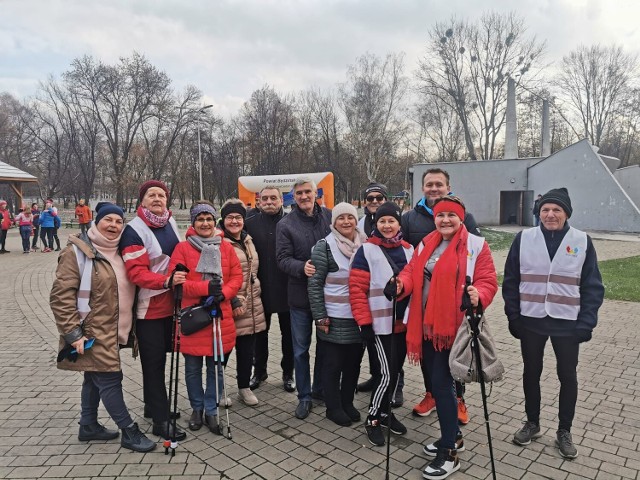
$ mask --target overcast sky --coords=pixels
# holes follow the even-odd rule
[[[177,90],[191,83],[201,89],[207,102],[215,104],[217,113],[226,116],[234,114],[255,89],[268,84],[283,92],[294,92],[311,87],[330,88],[344,80],[347,66],[366,51],[382,56],[389,52],[406,52],[407,73],[411,74],[424,51],[428,30],[435,22],[448,20],[452,15],[473,20],[489,9],[499,12],[514,11],[525,18],[529,33],[547,42],[547,61],[553,63],[581,44],[621,44],[629,53],[640,50],[640,0],[341,0],[253,0],[239,1],[203,0],[0,0],[0,92],[7,91],[21,98],[35,94],[39,82],[51,74],[58,78],[76,57],[89,54],[106,62],[115,62],[120,56],[128,56],[135,50],[145,55],[156,67],[167,72]]]

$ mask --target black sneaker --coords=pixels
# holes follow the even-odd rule
[[[79,429],[78,438],[79,441],[104,440],[111,440],[116,438],[119,436],[119,432],[114,430],[108,430],[102,425],[96,422],[95,424],[89,425],[80,425]]]
[[[382,414],[380,420],[381,427],[390,428],[392,433],[400,435],[403,435],[407,433],[407,428],[397,419],[393,413],[389,415]]]
[[[530,444],[532,439],[538,438],[541,436],[540,427],[536,422],[527,421],[519,431],[515,434],[513,439],[513,443],[521,446],[525,446]]]
[[[380,422],[379,418],[368,416],[365,425],[365,429],[370,443],[375,446],[385,446],[385,441],[384,436]]]
[[[154,450],[156,447],[156,443],[144,435],[140,430],[137,423],[132,424],[134,425],[122,429],[121,446],[128,449],[138,452],[148,452]]]
[[[249,385],[249,388],[252,390],[259,388],[260,384],[268,379],[268,373],[264,372],[260,374],[255,374],[251,377]]]
[[[296,388],[296,384],[292,375],[288,375],[284,374],[283,377],[283,387],[285,391],[290,393],[295,392]]]
[[[436,457],[440,447],[440,439],[430,444],[423,446],[423,453],[428,456],[432,457]],[[461,432],[457,432],[455,442],[457,452],[460,453],[465,451],[463,436]]]
[[[366,393],[367,392],[371,392],[375,386],[375,381],[373,377],[370,377],[369,379],[365,381],[358,384],[357,385],[357,391]]]
[[[568,430],[562,429],[558,429],[557,434],[556,445],[558,446],[560,454],[565,458],[572,459],[576,458],[578,456],[578,452],[576,448],[573,443],[571,434]]]
[[[442,479],[446,478],[453,473],[459,470],[460,466],[456,450],[444,449],[439,449],[436,457],[423,471],[423,477],[430,480]]]

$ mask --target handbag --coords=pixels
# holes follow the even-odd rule
[[[181,333],[186,336],[193,334],[213,324],[213,318],[211,314],[211,308],[204,305],[197,305],[185,308],[180,311],[180,323]]]
[[[449,365],[452,376],[456,381],[463,383],[500,381],[505,371],[503,364],[497,357],[497,352],[494,340],[487,321],[480,307],[476,313],[477,318],[470,321],[476,321],[478,316],[478,340],[479,352],[482,369],[482,379],[479,379],[476,355],[472,343],[474,333],[467,314],[458,330],[450,352]]]

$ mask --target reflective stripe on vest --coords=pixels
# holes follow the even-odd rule
[[[548,316],[555,318],[569,320],[576,320],[580,309],[580,284],[582,268],[586,257],[587,241],[587,234],[570,226],[551,262],[544,237],[540,227],[523,230],[521,237],[520,252],[520,272],[521,280],[519,285],[521,314],[528,317],[541,318]]]
[[[164,254],[160,245],[152,230],[141,218],[137,216],[127,224],[132,227],[141,239],[149,257],[149,270],[155,273],[165,275],[170,261],[170,257]],[[153,290],[145,288],[140,288],[138,294],[139,299],[148,299],[166,292],[168,289]],[[180,238],[175,220],[171,216],[169,223],[178,239]]]
[[[92,283],[92,275],[93,259],[89,259],[76,245],[72,245],[74,253],[75,253],[81,280],[77,294],[77,308],[80,319],[81,326],[91,310],[91,308],[89,303]]]
[[[338,272],[329,272],[326,278],[324,288],[324,296],[326,312],[329,317],[342,318],[353,318],[351,307],[349,301],[349,265],[350,261],[339,249],[335,236],[332,232],[326,238],[326,244],[339,268]]]
[[[393,315],[392,306],[392,302],[386,299],[383,292],[385,286],[393,275],[393,271],[387,259],[382,251],[380,246],[369,243],[363,243],[363,252],[369,266],[370,276],[370,286],[368,302],[373,320],[373,328],[375,333],[379,335],[392,334],[392,319]],[[413,254],[413,247],[408,248],[402,247],[408,264]],[[405,324],[409,309],[405,309]]]

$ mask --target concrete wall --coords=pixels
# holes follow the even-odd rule
[[[526,159],[494,160],[467,162],[449,162],[426,164],[418,164],[413,166],[412,200],[414,204],[422,197],[422,185],[421,180],[423,172],[432,168],[440,168],[445,170],[450,174],[453,193],[461,197],[468,209],[472,213],[479,224],[486,225],[498,225],[500,221],[500,191],[508,191],[529,190],[527,183],[527,168],[541,160],[540,158],[530,158]]]
[[[580,229],[628,232],[640,232],[640,210],[623,189],[602,159],[585,139],[554,154],[528,169],[528,184],[530,189],[536,192],[545,192],[553,188],[567,187],[574,211],[570,221],[571,225]]]
[[[628,195],[634,202],[636,206],[640,206],[640,165],[635,165],[633,166],[625,167],[617,170],[614,172],[614,176]]]

